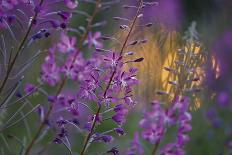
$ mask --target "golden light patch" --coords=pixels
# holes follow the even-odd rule
[[[198,89],[201,85],[205,76],[205,72],[202,67],[202,65],[205,61],[205,59],[203,55],[202,56],[202,51],[201,47],[196,45],[197,44],[191,44],[183,48],[175,51],[171,51],[168,55],[164,62],[163,68],[167,68],[168,69],[162,71],[161,77],[164,91],[169,92],[171,99],[172,99],[177,95],[186,95],[187,92],[191,92],[191,90]],[[201,104],[201,102],[199,98],[195,95],[194,94],[195,101],[194,108],[199,108]]]
[[[196,69],[195,74],[188,75],[185,73],[183,78],[182,74],[175,75],[165,70],[164,71],[164,67],[168,67],[172,68],[178,72],[184,72],[188,71],[183,69],[183,67],[178,66],[174,61],[183,61],[187,65],[192,68],[196,68],[201,65],[205,58],[201,55],[202,49],[199,45],[193,44],[189,45],[182,48],[186,55],[191,54],[193,56],[197,55],[196,59],[190,59],[190,56],[184,56],[178,54],[178,49],[182,46],[181,38],[179,34],[175,32],[167,32],[162,29],[157,31],[153,31],[135,30],[129,42],[133,42],[135,40],[140,40],[137,38],[146,39],[142,37],[146,36],[148,42],[144,44],[133,46],[128,46],[125,50],[125,52],[132,52],[135,54],[126,56],[125,61],[132,60],[142,57],[144,58],[144,61],[137,63],[128,63],[125,68],[134,67],[138,68],[138,72],[137,77],[141,83],[135,88],[135,95],[137,99],[140,103],[150,103],[153,99],[160,100],[166,102],[170,102],[176,94],[183,95],[184,89],[190,89],[195,86],[202,84],[199,81],[186,83],[182,84],[180,92],[178,87],[174,85],[177,80],[177,86],[182,79],[189,80],[194,78],[199,75],[199,76],[204,75],[203,71],[199,69]],[[125,36],[126,32],[120,32],[115,36],[119,40]],[[160,90],[170,93],[167,95],[158,95],[156,92]],[[196,107],[200,107],[200,100],[197,100]],[[200,78],[203,79],[203,77]]]
[[[215,56],[213,56],[211,60],[212,61],[211,64],[212,62],[212,67],[216,74],[216,78],[219,78],[221,72],[220,69],[220,65],[219,65]]]

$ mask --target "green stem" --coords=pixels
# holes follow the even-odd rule
[[[153,147],[152,154],[150,155],[155,155],[158,149],[160,142],[161,141],[157,141],[155,144],[154,149]]]

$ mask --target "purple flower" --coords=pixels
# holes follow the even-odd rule
[[[177,110],[181,113],[188,111],[189,105],[189,98],[187,97],[177,97],[173,103],[172,108],[170,108],[170,111],[173,110],[173,112]]]
[[[79,54],[77,55],[76,56],[74,61],[74,55],[72,54],[70,54],[66,61],[64,65],[61,69],[62,73],[63,71],[67,77],[73,80],[80,80],[78,79],[82,80],[79,77],[80,72],[84,70],[84,66],[86,63],[81,53],[77,53]]]
[[[135,105],[136,104],[132,98],[128,96],[124,97],[124,102],[129,105]]]
[[[71,120],[68,120],[78,126],[79,124],[80,126],[80,122],[75,118]]]
[[[69,94],[65,93],[67,94],[61,94],[63,93],[59,94],[53,102],[55,102],[56,105],[62,108],[65,108],[68,112],[74,116],[78,116],[79,114],[79,110],[78,105],[79,107],[79,102],[77,100],[73,95]]]
[[[67,77],[74,80],[77,80],[78,74],[78,73],[75,69],[74,65],[73,65],[72,61],[67,61],[65,65],[61,68],[61,71],[64,72]]]
[[[61,80],[60,77],[60,68],[56,65],[55,58],[55,48],[51,48],[50,50],[49,48],[49,54],[45,57],[45,61],[43,65],[42,63],[41,72],[41,76],[42,80],[52,86],[56,86],[54,85],[56,84]]]
[[[231,139],[228,143],[227,141],[227,146],[230,148],[232,148],[232,142]]]
[[[1,9],[0,11],[0,28],[6,28],[8,23],[8,25],[10,25],[16,21],[16,19],[15,15],[7,14],[1,12]]]
[[[219,105],[226,108],[227,107],[228,107],[230,99],[228,94],[225,92],[220,92],[217,97],[217,101]]]
[[[92,126],[92,122],[87,122],[84,127],[84,129],[88,130],[89,131],[90,131]]]
[[[151,127],[150,125],[150,128],[143,131],[142,134],[142,138],[148,141],[153,144],[155,144],[155,143],[160,141],[160,140],[163,136],[164,132],[164,128],[163,127],[159,127],[155,125]]]
[[[44,84],[48,91],[44,90],[40,92],[48,99],[49,109],[45,110],[40,107],[39,112],[42,122],[52,129],[57,132],[54,142],[60,144],[62,143],[72,152],[68,137],[68,129],[74,127],[80,132],[87,128],[87,137],[82,152],[86,151],[87,146],[93,142],[100,142],[109,143],[113,141],[113,136],[105,133],[117,134],[120,136],[125,135],[124,129],[121,126],[125,124],[127,115],[130,107],[136,103],[133,99],[133,86],[139,83],[136,77],[136,69],[130,67],[128,71],[124,65],[127,63],[140,62],[144,58],[140,58],[133,61],[124,62],[124,48],[120,51],[99,52],[95,49],[92,57],[85,58],[81,52],[84,43],[80,47],[76,47],[77,41],[75,37],[71,37],[67,35],[67,31],[74,29],[68,28],[65,30],[72,15],[70,9],[77,7],[78,3],[76,0],[53,0],[45,1],[35,0],[31,1],[25,0],[7,0],[2,11],[2,6],[0,6],[0,19],[7,19],[10,23],[10,15],[14,15],[15,10],[20,12],[21,4],[30,6],[31,10],[27,10],[31,14],[24,13],[33,20],[27,21],[22,20],[23,26],[28,24],[29,30],[25,31],[26,36],[21,38],[28,46],[33,41],[48,37],[52,32],[52,30],[61,28],[60,41],[47,51],[44,61],[41,66],[40,84]],[[88,45],[97,48],[102,48],[103,44],[100,42],[101,32],[92,33],[86,30],[86,34],[88,34]],[[135,134],[135,138],[131,144],[130,152],[142,154],[143,150],[140,147],[138,134]],[[96,128],[102,124],[105,120],[109,120],[114,123],[108,132],[97,133]],[[31,92],[35,90],[34,85],[26,85],[25,92]],[[96,11],[101,11],[101,8],[108,7],[109,4],[103,6],[100,2],[96,4]],[[36,135],[40,135],[46,126],[42,124]],[[71,84],[73,92],[68,94],[69,84]],[[109,151],[114,154],[119,154],[115,148]],[[69,8],[62,9],[61,2]],[[34,143],[39,137],[35,137],[31,143]],[[26,46],[20,44],[19,50]],[[89,16],[81,11],[76,13],[80,13]],[[124,44],[126,44],[129,37],[128,36]],[[89,26],[94,23],[88,23]],[[28,148],[28,152],[32,148]],[[25,11],[22,11],[22,16]],[[48,87],[53,85],[53,88]],[[86,111],[82,112],[83,108]]]
[[[67,123],[67,121],[62,117],[60,117],[56,122],[58,126],[59,127],[65,128],[64,127],[64,125],[68,124]]]
[[[74,37],[68,37],[66,34],[62,33],[61,35],[61,39],[60,43],[57,44],[59,45],[57,45],[59,49],[59,51],[63,53],[67,53],[76,51],[75,45],[76,43],[76,38]]]
[[[112,142],[113,141],[113,137],[109,135],[103,135],[101,138],[103,142],[108,143]]]
[[[14,8],[18,3],[18,0],[10,0],[6,1],[8,0],[4,0],[2,1],[1,2],[1,7],[6,8],[10,10]]]
[[[148,141],[153,144],[160,141],[163,136],[166,129],[166,114],[164,110],[161,106],[159,102],[155,101],[154,101],[152,105],[152,107],[151,111],[147,111],[144,113],[144,117],[139,123],[141,128],[143,129],[142,134],[142,138]]]
[[[111,52],[107,53],[104,57],[105,62],[106,60],[106,68],[111,67],[115,68],[118,64],[120,68],[121,64],[122,66],[122,56],[120,56],[118,52]]]
[[[114,128],[115,133],[116,133],[120,136],[124,135],[125,133],[123,129],[121,128]]]
[[[69,101],[69,107],[66,109],[70,112],[72,112],[70,113],[74,115],[77,116],[79,115],[78,105],[77,101],[76,103],[74,99],[73,101]]]
[[[211,109],[210,107],[206,113],[206,117],[210,120],[211,120],[218,117],[218,113],[216,109],[214,108],[216,107],[211,107]]]
[[[180,132],[177,136],[177,144],[181,145],[179,146],[185,146],[183,145],[187,143],[188,141],[189,143],[190,137],[188,135],[181,133]]]
[[[144,151],[139,141],[139,136],[138,132],[135,132],[134,134],[134,138],[130,145],[130,148],[126,151],[125,155],[138,155],[143,154]]]
[[[42,67],[42,80],[48,83],[49,85],[53,86],[60,81],[60,77],[59,73],[60,71],[59,67],[58,67],[54,64],[43,64]]]
[[[114,107],[114,111],[116,112],[120,111],[124,109],[124,105],[123,104],[119,104]]]
[[[124,106],[123,109],[122,109],[118,111],[112,116],[112,120],[116,122],[118,125],[122,126],[126,121],[126,119],[125,119],[127,112],[128,114],[128,108],[127,110]]]
[[[59,96],[58,94],[56,98],[53,102],[52,100],[53,103],[55,100],[56,104],[58,104],[62,106],[67,106],[68,104],[68,100],[66,95],[64,94],[59,94]]]
[[[176,144],[177,143],[171,143],[166,145],[164,145],[166,146],[161,149],[161,155],[185,155],[185,152],[181,146]]]
[[[117,85],[123,88],[129,87],[134,85],[138,84],[138,80],[136,79],[136,75],[135,73],[127,72],[123,71],[125,72],[120,73],[122,74],[117,74],[119,75],[115,78],[116,82],[116,86]]]
[[[221,127],[221,126],[223,122],[220,117],[216,108],[215,107],[211,107],[211,109],[210,107],[206,113],[206,116],[209,121],[214,128],[218,128]]]
[[[187,134],[190,130],[191,132],[192,127],[190,123],[191,119],[192,119],[191,115],[188,111],[189,103],[189,99],[186,97],[176,97],[178,98],[174,101],[172,106],[168,108],[169,114],[169,115],[171,114],[176,123],[171,125],[176,125],[178,129],[177,132],[177,137],[174,143],[170,143],[165,145],[161,150],[161,154],[164,155],[168,154],[169,155],[185,155],[184,146],[190,139],[190,138]],[[176,113],[175,114],[175,115],[172,114]]]
[[[60,3],[59,1],[53,0],[48,1],[44,1],[40,5],[40,0],[36,0],[32,1],[28,0],[2,0],[0,4],[0,28],[6,28],[8,24],[9,25],[14,21],[12,17],[16,17],[21,16],[22,13],[31,17],[35,15],[36,12],[37,16],[37,17],[33,22],[36,26],[35,28],[41,29],[46,27],[47,28],[52,26],[54,28],[64,28],[64,22],[66,26],[66,24],[70,18],[72,14],[67,11],[63,11],[66,9],[63,7],[59,7],[60,11],[57,11],[57,7],[53,7],[56,3]],[[70,0],[65,0],[65,2],[66,6],[70,8],[74,8],[77,6],[77,2]],[[24,20],[20,21],[22,25],[28,25],[31,21],[28,19],[24,18],[22,19]],[[57,19],[57,16],[61,17],[61,21]],[[59,23],[55,25],[54,27],[54,23]],[[21,11],[16,11],[16,10],[20,10]]]
[[[31,93],[37,90],[36,89],[36,88],[33,84],[27,83],[24,88],[24,91],[27,93]]]
[[[113,137],[109,135],[103,135],[96,133],[94,136],[94,140],[99,142],[110,143],[113,141]]]
[[[58,11],[57,14],[65,21],[69,20],[71,18],[72,14],[70,12],[64,11]]]
[[[67,135],[68,137],[68,131],[64,128],[62,127],[59,134],[58,135],[60,139],[65,138]]]
[[[98,41],[101,37],[101,33],[99,32],[97,32],[93,34],[91,33],[93,32],[89,32],[88,37],[87,44],[88,42],[89,47],[95,46],[93,47],[98,48],[102,48],[103,46],[103,44],[102,43]]]
[[[64,0],[65,5],[69,8],[71,9],[75,9],[78,5],[78,1],[76,0]]]
[[[81,88],[78,93],[78,96],[80,96],[80,98],[91,100],[97,101],[97,98],[96,89],[99,88],[99,76],[98,72],[92,71],[94,72],[92,72],[85,77],[85,80],[81,82]]]
[[[167,131],[167,127],[172,126],[176,126],[177,128],[177,135],[174,143],[169,143],[164,146],[161,150],[161,154],[164,155],[180,155],[185,154],[185,152],[183,148],[186,143],[190,140],[189,136],[187,134],[192,128],[190,122],[192,118],[190,113],[188,112],[189,104],[189,99],[186,97],[177,97],[167,109],[163,108],[159,102],[155,101],[152,103],[152,107],[150,111],[145,111],[143,119],[140,122],[140,126],[142,129],[142,138],[148,141],[153,144],[159,144]]]
[[[183,122],[182,121],[183,125],[182,123],[179,130],[179,132],[184,133],[186,133],[192,130],[192,126],[186,122],[187,123]]]

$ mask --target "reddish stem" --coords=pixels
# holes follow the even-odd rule
[[[133,30],[137,19],[140,12],[142,8],[143,0],[140,0],[139,2],[139,6],[137,12],[136,11],[136,16],[134,18],[128,34],[120,51],[120,55],[121,57],[126,46],[128,41],[129,41],[129,38]],[[94,130],[96,123],[98,117],[101,109],[101,108],[100,104],[96,113],[92,124],[91,129],[86,138],[84,142],[84,143],[83,147],[81,151],[81,155],[84,155],[84,153],[86,149],[88,143],[90,139],[94,132]],[[113,81],[114,75],[116,74],[117,70],[117,64],[112,74],[108,83],[104,92],[103,98],[105,98],[108,90],[112,81]]]
[[[99,6],[101,0],[98,0],[98,4],[97,2],[96,7],[88,23],[86,31],[83,35],[80,41],[80,46],[78,50],[76,52],[72,61],[72,65],[74,63],[79,53],[79,52],[83,47],[83,43],[87,37],[88,36],[88,32],[91,30],[91,26],[94,19],[97,13]],[[26,150],[26,151],[25,155],[29,155],[30,152],[32,148],[39,136],[42,131],[46,125],[44,122],[42,122],[39,127],[38,132],[37,130],[36,134],[28,146]],[[56,93],[56,96],[60,94],[60,93],[64,87],[67,80],[67,76],[65,76],[62,80],[60,85]],[[49,117],[51,113],[53,108],[53,104],[50,105],[52,106],[50,106],[48,111],[45,116],[45,121],[48,120]]]

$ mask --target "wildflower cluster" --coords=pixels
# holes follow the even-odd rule
[[[69,21],[72,15],[71,9],[75,9],[78,5],[77,1],[69,0],[58,1],[34,0],[2,0],[0,3],[0,28],[8,30],[12,38],[13,41],[9,48],[5,41],[6,38],[2,35],[3,48],[2,50],[4,61],[3,59],[4,73],[3,78],[0,87],[0,94],[2,92],[11,77],[10,77],[18,58],[21,53],[35,41],[40,39],[49,37],[53,29],[61,30],[66,28]],[[24,64],[22,68],[23,68],[13,79],[20,75],[34,60],[41,53],[38,53],[28,61],[28,63]],[[15,33],[21,33],[22,31],[23,37],[21,38]],[[62,5],[65,6],[58,9],[54,6]],[[11,51],[7,50],[11,47]],[[23,30],[19,32],[18,29]],[[16,45],[14,48],[14,41]]]
[[[31,155],[31,154],[53,154],[53,147],[60,148],[66,147],[61,153],[68,152],[72,154],[111,154],[138,155],[147,153],[165,155],[187,155],[185,148],[190,139],[190,132],[192,128],[193,111],[202,106],[197,95],[202,89],[201,85],[206,76],[210,77],[206,84],[213,90],[211,97],[220,104],[210,107],[205,115],[216,130],[223,126],[226,135],[231,136],[232,132],[230,124],[222,121],[221,114],[216,108],[230,111],[232,107],[229,105],[231,92],[230,60],[226,56],[232,48],[230,44],[232,33],[227,33],[215,46],[213,50],[218,51],[223,50],[222,54],[215,53],[209,63],[213,67],[205,71],[203,66],[207,59],[204,46],[200,43],[195,21],[189,28],[180,42],[175,45],[175,52],[171,53],[173,57],[167,57],[164,63],[157,62],[144,64],[144,56],[136,53],[137,48],[142,51],[147,49],[142,49],[144,44],[150,43],[145,34],[152,32],[147,29],[156,25],[154,31],[159,30],[167,33],[180,27],[183,10],[179,0],[154,1],[150,0],[128,0],[129,4],[123,4],[128,1],[112,0],[0,0],[0,122],[0,153]],[[149,94],[156,97],[154,101],[144,109],[143,113],[138,109],[133,108],[138,104],[135,87],[140,85],[137,66],[148,69],[149,75],[153,73],[149,71],[155,63],[162,67],[164,72],[158,71],[160,76],[157,82],[152,82],[150,77],[146,79],[148,84],[162,83],[154,87],[155,93],[148,87],[144,92],[150,91],[146,96],[150,101]],[[132,134],[126,130],[131,120],[127,121],[127,116],[131,114],[132,109],[143,114],[137,123],[139,127],[134,132],[133,138],[126,148],[120,145],[118,137]],[[102,30],[107,23],[102,15],[113,8],[122,7],[126,15],[118,14],[112,18],[115,23],[112,28],[117,27],[115,35],[105,35]],[[163,49],[170,35],[170,51],[173,50],[171,34],[158,33],[157,45]],[[36,60],[40,60],[32,71],[34,76],[28,77],[25,72]],[[8,142],[15,140],[21,148],[12,151]],[[47,39],[45,50],[36,49],[37,43]],[[19,125],[24,129],[19,134],[13,130],[7,130]],[[76,17],[85,21],[76,23],[69,23]],[[232,142],[229,137],[226,142],[227,146],[232,148]],[[191,106],[191,100],[196,101],[195,107]],[[152,11],[157,17],[148,16]],[[169,53],[164,53],[161,58],[162,59]],[[154,45],[152,41],[148,48]],[[115,14],[111,11],[108,15]],[[160,29],[167,29],[167,32]],[[135,118],[140,117],[139,113]],[[140,70],[142,75],[144,70]]]
[[[184,147],[186,143],[190,140],[188,133],[192,129],[191,122],[192,116],[190,112],[190,99],[185,95],[189,94],[196,95],[193,93],[200,92],[200,76],[197,71],[203,63],[202,59],[204,60],[203,54],[201,54],[200,46],[196,43],[197,38],[197,34],[195,30],[195,26],[194,22],[186,33],[185,40],[185,44],[184,49],[179,49],[170,67],[165,66],[163,69],[171,74],[168,76],[167,83],[172,86],[165,91],[157,91],[157,95],[162,96],[169,96],[170,99],[164,99],[166,105],[158,101],[153,101],[150,109],[146,110],[143,117],[139,123],[140,128],[142,128],[141,137],[145,140],[154,145],[153,150],[150,152],[154,155],[158,152],[163,155],[182,155],[186,154]],[[164,145],[160,147],[160,145],[165,138],[169,131],[175,128],[177,129],[176,138],[173,142]],[[142,154],[142,152],[138,153],[137,154]],[[195,32],[193,34],[189,32]],[[135,150],[134,154],[136,154]],[[195,49],[200,48],[197,50]]]
[[[144,153],[143,147],[141,145],[139,138],[139,133],[137,132],[134,133],[134,138],[131,143],[129,148],[125,153],[125,155],[129,155],[142,154]]]
[[[68,118],[69,120],[72,116],[74,121],[70,121],[74,124],[77,120],[80,113],[85,114],[78,110],[88,107],[86,112],[91,114],[86,115],[86,123],[81,126],[86,130],[90,132],[92,128],[93,123],[96,122],[100,124],[109,112],[114,111],[114,115],[110,118],[119,126],[114,128],[114,131],[120,135],[124,135],[124,131],[121,127],[125,122],[125,117],[128,111],[127,106],[133,106],[135,103],[132,98],[132,87],[138,83],[136,76],[136,68],[130,68],[127,72],[124,68],[123,56],[118,52],[110,51],[103,53],[95,52],[93,57],[89,59],[84,59],[81,52],[78,51],[75,47],[75,39],[62,34],[61,41],[54,47],[50,49],[48,54],[45,58],[45,62],[42,66],[41,77],[42,81],[51,86],[61,83],[62,77],[66,77],[68,79],[79,83],[77,91],[70,94],[61,91],[57,96],[49,96],[49,100],[55,107],[56,111],[60,111],[60,116],[64,116],[65,111],[69,113]],[[96,141],[110,142],[113,138],[95,132],[93,140]],[[101,115],[100,111],[96,114],[92,114],[93,110],[90,109],[91,105],[87,105],[91,103],[95,103],[101,108],[105,107],[105,111],[103,111]],[[64,126],[69,121],[63,118],[57,120],[58,127],[62,127],[61,132],[64,132]],[[66,60],[62,63],[60,62],[56,62],[56,58],[57,54],[66,55]],[[59,139],[57,136],[56,140],[63,138],[64,134],[59,134]],[[87,41],[92,45],[91,40]],[[138,62],[138,59],[133,61]],[[82,124],[78,124],[78,126]]]
[[[76,46],[76,38],[67,36],[64,32],[63,34],[62,32],[60,42],[52,47],[48,50],[48,54],[45,58],[45,60],[41,68],[41,77],[42,81],[47,83],[48,85],[53,86],[61,82],[62,78],[61,77],[63,73],[68,79],[71,79],[75,81],[78,80],[82,80],[83,75],[85,70],[88,71],[87,67],[88,68],[90,64],[90,62],[84,60],[82,53],[78,51],[75,46]],[[61,62],[60,60],[59,62],[59,56],[65,57],[66,59]]]
[[[138,18],[142,18],[142,9],[147,5],[142,0],[138,1],[137,11],[134,17],[123,30],[128,32],[126,38],[120,42],[121,47],[117,50],[113,49],[104,49],[102,40],[112,40],[113,37],[102,36],[100,32],[95,32],[91,30],[95,16],[101,9],[107,5],[112,6],[113,2],[104,3],[99,0],[94,2],[95,8],[93,15],[89,17],[87,27],[81,36],[80,41],[74,37],[69,35],[68,31],[73,29],[67,27],[60,35],[60,40],[49,49],[42,65],[41,64],[40,81],[41,85],[46,85],[52,88],[59,88],[54,94],[43,90],[50,105],[48,109],[44,106],[40,106],[38,113],[41,119],[41,123],[36,134],[25,150],[25,154],[29,154],[36,143],[40,135],[48,129],[56,128],[56,135],[52,141],[58,144],[64,144],[72,153],[72,144],[69,135],[69,127],[72,126],[87,137],[83,140],[83,145],[80,150],[80,154],[84,154],[91,143],[100,142],[108,143],[112,142],[114,138],[111,133],[115,133],[120,136],[125,135],[123,126],[126,122],[126,116],[128,112],[136,103],[133,98],[133,87],[139,83],[136,77],[137,69],[133,67],[126,69],[125,65],[128,63],[138,63],[144,60],[142,57],[135,59],[130,59],[131,54],[126,51],[127,46],[132,46],[136,45],[138,41],[131,41],[130,37],[136,26]],[[98,132],[96,129],[102,124],[109,119],[116,124],[110,129],[104,132]],[[93,50],[89,59],[83,56],[83,47],[87,47]],[[25,88],[29,94],[38,91],[34,85],[28,84]],[[68,82],[73,84],[72,90],[65,87]],[[116,151],[117,148],[110,151]]]
[[[191,130],[190,120],[191,122],[191,115],[188,111],[189,105],[189,99],[186,97],[179,97],[166,109],[162,107],[161,103],[154,101],[152,104],[152,110],[146,111],[143,118],[139,123],[141,128],[143,129],[141,133],[143,139],[144,139],[155,145],[155,147],[153,151],[153,155],[157,150],[158,146],[164,137],[166,133],[168,128],[175,126],[177,127],[177,136],[176,140],[172,143],[167,144],[161,148],[160,154],[165,154],[176,155],[185,154],[184,148],[184,144],[188,142],[190,137],[186,134]]]
[[[30,24],[30,22],[33,22],[37,27],[46,23],[49,23],[52,27],[56,28],[60,26],[60,27],[64,28],[66,24],[66,22],[70,19],[71,15],[72,14],[68,11],[62,10],[57,10],[59,11],[54,10],[54,5],[59,5],[56,3],[64,4],[67,8],[68,9],[73,9],[77,7],[78,3],[77,1],[69,0],[56,1],[54,0],[47,2],[49,1],[43,0],[32,0],[34,1],[28,0],[2,0],[0,6],[0,27],[2,28],[6,28],[13,24],[20,24],[20,26],[24,26],[26,24]],[[36,14],[36,18],[32,17]]]

